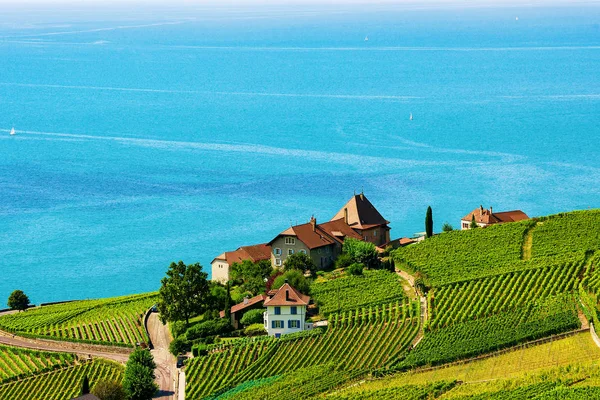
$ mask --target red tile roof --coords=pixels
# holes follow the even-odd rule
[[[218,259],[228,262],[226,263],[231,266],[233,263],[237,263],[241,262],[245,260],[249,260],[253,262],[257,262],[263,260],[270,260],[271,248],[268,244],[260,244],[256,245],[248,246],[243,246],[234,251],[225,252],[215,258],[211,263]]]
[[[511,211],[494,213],[492,208],[488,209],[485,209],[481,206],[462,218],[462,221],[471,222],[474,216],[477,223],[489,225],[498,223],[515,222],[528,219],[530,218],[522,211],[520,210],[515,210]]]
[[[367,229],[378,226],[390,224],[378,211],[366,197],[362,192],[360,195],[354,195],[338,212],[331,220],[345,219],[347,212],[348,224],[357,229]]]
[[[314,218],[309,223],[293,226],[282,232],[268,244],[270,244],[280,236],[293,236],[306,245],[309,249],[313,249],[338,243],[343,243],[345,237],[351,237],[362,240],[361,236],[341,219],[326,222],[322,224],[317,224]]]
[[[231,312],[232,314],[239,311],[252,306],[258,303],[263,302],[266,298],[267,300],[267,296],[263,294],[261,294],[249,299],[248,299],[241,303],[237,304],[232,307],[231,308]]]
[[[273,296],[265,301],[264,304],[265,307],[270,306],[292,306],[303,305],[307,306],[310,301],[310,297],[299,292],[286,282],[283,286],[282,285]]]

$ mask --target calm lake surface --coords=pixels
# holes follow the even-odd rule
[[[35,9],[0,7],[0,308],[13,289],[24,289],[33,302],[120,295],[157,289],[170,261],[200,262],[209,272],[211,259],[227,249],[268,241],[292,223],[304,223],[314,214],[319,222],[330,219],[353,194],[362,190],[392,225],[392,237],[409,236],[422,230],[427,205],[433,208],[436,231],[446,220],[458,228],[461,217],[481,204],[498,210],[521,209],[532,216],[600,206],[600,6],[589,6],[533,8],[432,9],[404,6],[347,7],[175,8],[155,10]],[[17,135],[8,135],[14,125]]]

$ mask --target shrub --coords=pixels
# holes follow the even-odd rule
[[[445,232],[450,232],[454,230],[453,226],[450,223],[446,222],[445,222],[442,227],[442,231]]]
[[[284,270],[287,271],[291,270],[296,269],[304,273],[306,271],[310,271],[311,275],[315,274],[317,267],[313,260],[306,254],[301,252],[297,252],[289,256],[288,256],[284,263]]]
[[[186,326],[184,321],[175,321],[170,323],[170,329],[172,336],[176,338],[183,334],[186,330]]]
[[[231,332],[233,329],[228,319],[219,319],[217,320],[213,320],[205,321],[199,324],[197,324],[188,329],[185,335],[186,339],[189,341],[210,336],[220,335],[226,333]]]
[[[363,274],[364,265],[361,263],[354,263],[348,267],[348,272],[352,275],[358,276]]]
[[[184,335],[178,337],[171,342],[169,346],[169,350],[172,354],[176,356],[180,354],[185,353],[190,350],[191,347],[189,341],[186,340]]]
[[[346,254],[350,256],[355,263],[361,263],[370,268],[379,268],[379,255],[374,244],[369,242],[365,242],[355,239],[347,237],[344,241],[342,251]]]
[[[126,400],[126,395],[121,384],[119,382],[113,381],[99,380],[94,386],[92,390],[92,394],[102,400]]]
[[[354,263],[354,260],[351,255],[343,253],[338,256],[335,262],[335,269],[340,268],[344,269],[348,267]]]
[[[276,278],[273,284],[272,288],[277,289],[281,287],[285,282],[285,280],[288,280],[288,283],[294,288],[304,294],[308,294],[309,290],[309,281],[304,277],[303,273],[297,270],[292,270],[286,272],[282,275]]]
[[[249,326],[244,329],[244,335],[249,336],[256,336],[263,335],[267,333],[262,323],[257,323]]]
[[[241,325],[248,326],[254,324],[262,323],[263,321],[263,316],[264,310],[262,309],[255,309],[249,311],[244,314],[240,321]]]
[[[208,349],[207,345],[201,344],[200,344],[192,347],[192,353],[194,357],[204,356],[208,354]]]

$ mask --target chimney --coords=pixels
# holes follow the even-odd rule
[[[289,290],[286,290],[286,301],[290,301],[289,292]]]
[[[246,296],[247,297],[244,297],[243,303],[246,304],[248,304],[249,300],[250,299]]]
[[[350,224],[348,222],[348,209],[346,208],[344,208],[344,221],[346,224]]]
[[[313,216],[311,216],[310,225],[311,223],[313,232],[317,231],[316,230],[316,218]]]
[[[361,189],[360,198],[362,200],[364,200],[364,193]]]
[[[286,284],[288,284],[288,279],[285,279],[284,282]]]
[[[480,214],[483,215],[483,207],[484,206],[480,205]]]
[[[493,209],[491,205],[490,208],[490,214],[493,214]]]

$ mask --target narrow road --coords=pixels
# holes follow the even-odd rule
[[[12,335],[4,332],[0,332],[0,344],[43,351],[60,352],[74,353],[83,356],[99,357],[113,360],[124,364],[128,360],[130,350],[122,349],[118,349],[122,352],[111,352],[94,349],[91,345],[80,345],[76,343],[51,341],[52,340],[32,339]]]
[[[395,272],[408,283],[412,289],[412,293],[409,294],[409,297],[414,298],[419,298],[420,304],[420,328],[418,333],[415,337],[412,342],[412,347],[414,347],[420,342],[423,337],[424,333],[424,329],[425,323],[428,319],[427,300],[425,296],[419,296],[414,283],[414,277],[408,273],[400,270]]]
[[[156,371],[156,381],[159,386],[159,391],[154,398],[158,399],[171,400],[176,399],[175,392],[176,388],[175,382],[178,378],[178,373],[176,367],[176,359],[169,351],[169,345],[172,339],[168,327],[159,320],[157,313],[152,313],[148,319],[147,327],[150,339],[154,347],[151,351],[157,366]]]

